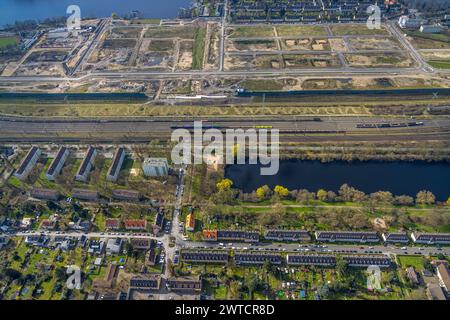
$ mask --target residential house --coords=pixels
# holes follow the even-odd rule
[[[157,235],[162,229],[164,224],[164,214],[163,210],[158,210],[157,214],[156,214],[154,222],[152,228],[153,234]]]
[[[117,200],[125,201],[138,202],[141,200],[141,194],[137,191],[131,190],[117,189],[112,191],[112,197]]]
[[[335,266],[336,262],[336,259],[334,255],[316,254],[287,254],[287,264],[295,266],[301,265],[314,266]]]
[[[136,231],[143,230],[147,230],[147,221],[144,219],[128,219],[123,221],[124,226],[126,230],[132,230]]]
[[[121,225],[120,219],[109,218],[105,220],[105,228],[108,230],[119,230],[120,228],[120,223]]]
[[[123,243],[123,239],[121,238],[112,238],[107,241],[106,249],[106,253],[109,255],[115,254],[119,254],[121,251]]]
[[[166,285],[169,291],[188,292],[200,292],[202,289],[202,283],[201,278],[197,276],[198,277],[183,277],[169,278],[166,283]]]
[[[220,241],[227,241],[246,242],[259,242],[259,233],[257,232],[244,231],[232,230],[218,230],[217,233],[217,240]]]
[[[148,239],[143,239],[135,238],[130,240],[130,244],[132,245],[133,249],[138,250],[148,250],[151,248],[152,244],[152,240]]]
[[[48,180],[53,181],[57,178],[56,177],[60,172],[69,154],[69,149],[63,146],[58,151],[56,156],[51,163],[46,173],[46,176]]]
[[[116,151],[116,152],[113,158],[112,164],[108,171],[106,179],[113,182],[117,181],[118,177],[124,161],[126,154],[125,149],[121,147]]]
[[[137,289],[154,290],[158,290],[160,289],[161,279],[159,276],[137,276],[130,279],[130,288]]]
[[[84,189],[74,188],[72,191],[72,197],[77,199],[86,201],[91,202],[97,202],[99,199],[99,192],[86,189]]]
[[[391,260],[388,256],[380,255],[372,255],[368,256],[362,255],[350,255],[348,256],[344,256],[342,257],[344,261],[346,261],[349,267],[362,267],[377,266],[381,268],[389,268],[391,265]]]
[[[56,190],[40,188],[33,188],[30,193],[30,196],[37,199],[44,200],[58,201],[60,197],[60,193]]]
[[[446,233],[423,233],[415,232],[411,233],[411,239],[412,239],[414,243],[425,244],[441,244],[446,245],[450,244],[450,234]]]
[[[443,264],[439,264],[436,269],[436,273],[439,279],[439,283],[442,288],[449,294],[450,294],[450,274],[447,265],[442,263]]]
[[[316,231],[315,234],[316,240],[322,242],[348,242],[369,243],[373,243],[381,241],[376,232],[364,232],[342,231]]]
[[[20,180],[22,180],[26,179],[28,175],[29,175],[36,164],[41,154],[41,150],[37,147],[33,146],[28,152],[27,154],[14,174],[14,176]]]
[[[258,252],[252,253],[240,252],[236,252],[234,256],[235,264],[238,265],[261,265],[268,261],[272,264],[275,265],[280,265],[282,261],[282,259],[280,254],[265,253]]]
[[[54,230],[56,227],[56,220],[54,219],[45,219],[41,221],[40,227],[41,229],[50,230]]]
[[[387,243],[404,243],[404,244],[409,242],[409,239],[406,233],[383,233],[382,236],[383,241]]]
[[[163,177],[168,175],[168,162],[166,158],[146,158],[143,163],[142,165],[143,171],[145,176],[154,177]]]
[[[88,253],[96,255],[99,255],[103,253],[105,249],[105,239],[100,239],[102,240],[91,240],[89,244]]]
[[[416,284],[416,285],[419,284],[419,280],[417,274],[417,273],[414,268],[415,267],[408,267],[407,269],[406,267],[406,272],[407,276],[411,283]]]
[[[446,300],[445,294],[444,293],[441,287],[437,284],[430,283],[427,287],[427,295],[430,301],[431,300]]]
[[[217,251],[213,250],[207,251],[200,251],[186,250],[181,252],[181,258],[184,262],[191,263],[203,263],[222,264],[226,264],[229,259],[229,253],[226,251]]]
[[[89,148],[78,170],[75,178],[77,181],[86,182],[88,178],[90,172],[94,163],[95,158],[97,154],[96,148],[90,147]]]
[[[307,231],[301,230],[283,230],[271,229],[266,232],[265,239],[275,241],[310,241],[311,237]]]
[[[0,236],[0,249],[1,249],[6,246],[7,246],[8,242],[9,242],[9,238],[4,236]]]
[[[195,228],[195,217],[193,212],[191,213],[189,213],[186,218],[185,227],[186,231],[188,231],[193,232]]]

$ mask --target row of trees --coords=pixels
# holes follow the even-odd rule
[[[258,202],[264,200],[272,200],[276,202],[282,199],[287,199],[294,200],[300,203],[307,203],[314,200],[318,200],[326,202],[364,202],[371,201],[375,203],[402,205],[427,204],[435,204],[436,198],[432,192],[425,190],[419,191],[415,198],[406,195],[394,196],[391,192],[385,191],[379,191],[369,194],[363,192],[344,183],[340,188],[337,194],[333,191],[321,189],[316,192],[311,192],[305,189],[295,190],[290,191],[286,188],[278,185],[272,190],[266,185],[259,188],[255,191],[249,194],[241,194],[241,200],[253,202]],[[232,183],[227,185],[230,190]],[[448,202],[450,203],[450,197]]]

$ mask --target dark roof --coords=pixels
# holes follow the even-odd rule
[[[85,199],[97,199],[99,195],[100,194],[96,191],[93,191],[91,190],[74,188],[72,191],[72,195],[74,198]]]
[[[89,147],[88,151],[79,169],[78,174],[80,175],[84,175],[85,172],[89,163],[90,163],[92,158],[94,154],[95,148],[91,147]]]
[[[55,199],[59,198],[60,195],[58,191],[56,190],[40,188],[35,188],[30,192],[31,196],[35,198],[46,199]]]
[[[184,251],[181,253],[181,257],[184,261],[211,262],[227,262],[229,258],[229,256],[228,252],[218,251]]]
[[[116,175],[116,171],[121,169],[119,165],[120,163],[121,165],[121,158],[125,151],[125,149],[121,147],[121,148],[118,149],[114,156],[112,164],[107,175],[114,176]]]
[[[58,152],[56,157],[53,160],[46,174],[53,175],[56,169],[65,153],[66,153],[67,149],[66,147],[61,147]]]
[[[334,265],[336,264],[336,260],[335,256],[331,255],[313,254],[304,254],[300,255],[290,254],[288,255],[287,256],[287,263],[290,264],[295,264],[316,265],[324,265],[322,264],[330,265]]]
[[[38,147],[34,146],[33,146],[29,151],[24,159],[20,165],[20,166],[17,171],[17,172],[19,175],[23,173],[31,160],[37,151],[39,150]]]
[[[123,199],[130,199],[139,200],[140,196],[140,194],[138,191],[122,189],[117,189],[112,191],[112,194],[114,198]]]
[[[265,261],[269,261],[272,263],[276,264],[280,264],[281,262],[281,255],[279,254],[257,253],[245,253],[241,252],[243,253],[235,253],[234,257],[237,264],[243,263],[256,264],[261,264],[265,262]]]
[[[154,225],[157,226],[162,226],[164,219],[164,214],[161,209],[159,212],[158,210],[157,216],[156,214]]]

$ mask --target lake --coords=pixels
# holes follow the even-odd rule
[[[109,17],[113,11],[120,15],[129,13],[133,10],[139,10],[147,18],[173,18],[177,17],[178,11],[181,7],[187,8],[192,4],[192,0],[170,0],[168,1],[156,0],[62,0],[0,0],[0,25],[10,24],[16,21],[31,20],[41,20],[48,18],[66,16],[66,8],[72,4],[80,6],[82,17]]]
[[[316,191],[321,188],[336,191],[345,183],[366,193],[372,193],[380,190],[389,191],[396,195],[409,195],[414,197],[419,190],[428,190],[434,193],[438,200],[445,201],[450,195],[450,163],[404,162],[351,162],[337,161],[326,163],[318,161],[284,160],[280,162],[280,169],[277,175],[271,176],[260,176],[260,165],[228,165],[225,170],[225,176],[233,181],[235,187],[249,193],[263,185],[267,185],[272,188],[277,185],[281,185],[291,190],[298,189],[307,189],[311,191]]]

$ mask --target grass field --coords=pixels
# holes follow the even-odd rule
[[[146,38],[173,38],[190,39],[194,39],[196,32],[197,27],[193,26],[183,26],[181,27],[157,27],[148,29],[145,35]]]
[[[230,35],[230,38],[239,38],[270,37],[274,37],[273,27],[269,26],[243,26],[241,27],[236,27],[232,29],[228,31]]]
[[[193,52],[192,69],[197,70],[199,70],[203,68],[203,59],[205,47],[206,28],[198,28],[195,33],[194,42]]]
[[[424,270],[423,260],[422,256],[412,256],[399,255],[397,258],[399,263],[402,268],[411,267],[409,266],[415,267],[416,271],[420,271]]]
[[[330,26],[331,29],[333,34],[337,36],[354,35],[381,35],[388,34],[387,30],[383,27],[381,28],[383,29],[370,29],[364,24],[359,24],[357,25],[353,24],[350,24],[346,25],[334,25]]]
[[[0,49],[1,49],[5,48],[9,46],[16,45],[19,43],[19,39],[16,37],[0,37]]]
[[[430,60],[432,61],[428,61],[428,62],[432,67],[440,69],[450,69],[450,60],[448,61]]]
[[[302,37],[325,36],[328,34],[326,30],[323,26],[294,26],[284,25],[282,26],[278,26],[276,27],[278,34],[278,35],[283,37],[285,36]]]

